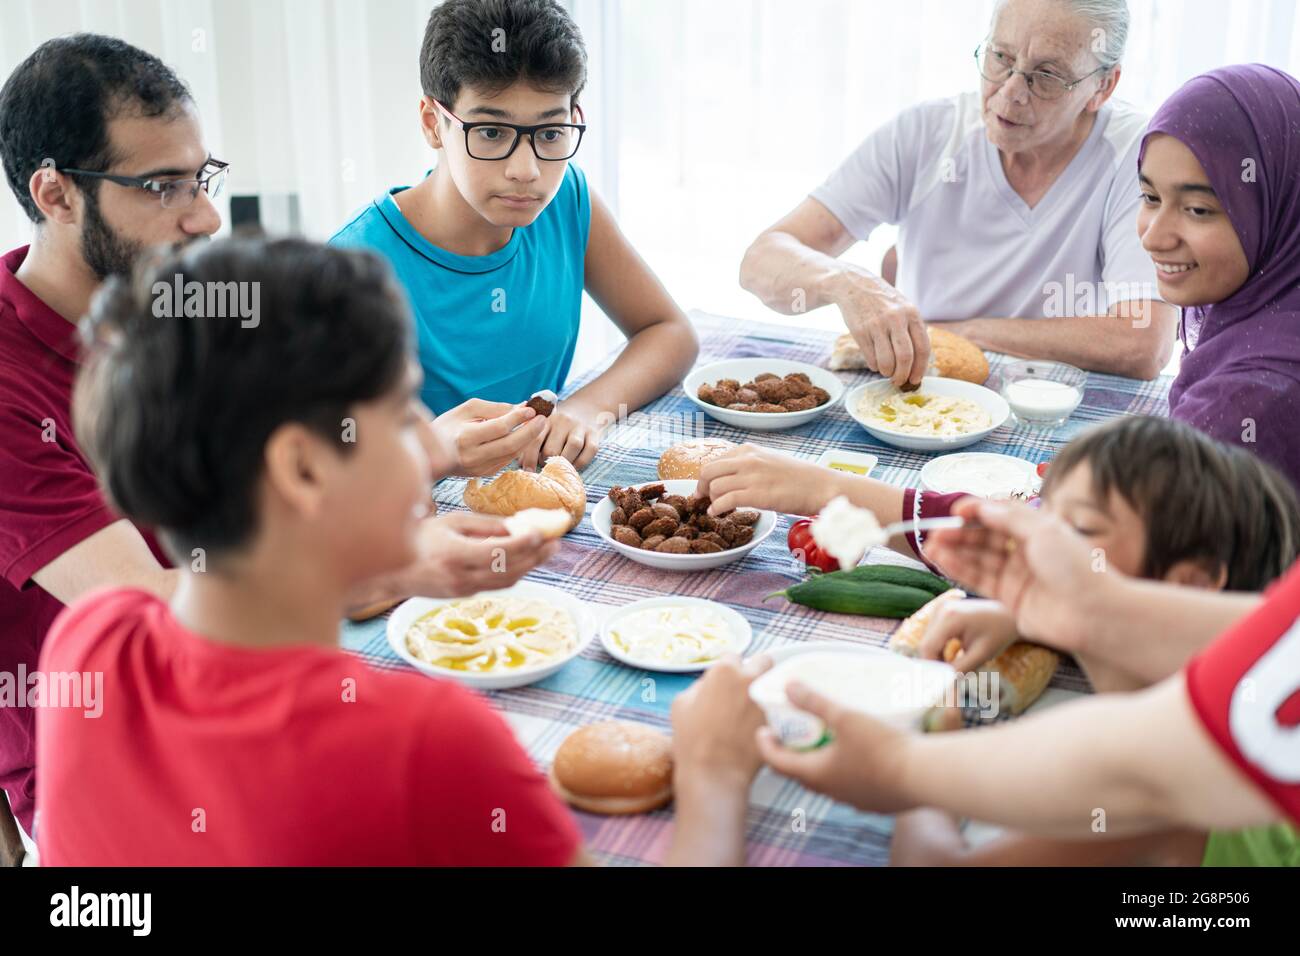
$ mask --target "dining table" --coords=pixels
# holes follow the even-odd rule
[[[768,596],[802,579],[804,570],[786,547],[788,528],[799,516],[779,515],[775,531],[744,558],[714,569],[685,573],[652,569],[620,555],[597,534],[590,519],[592,509],[612,487],[656,482],[658,457],[670,445],[689,438],[714,437],[758,444],[813,461],[830,449],[872,453],[879,459],[870,477],[901,487],[918,486],[920,468],[937,454],[899,449],[876,440],[849,415],[842,401],[805,425],[782,431],[750,431],[725,425],[707,415],[677,387],[643,408],[627,412],[603,434],[598,454],[581,474],[587,490],[587,515],[562,541],[558,554],[524,579],[556,587],[586,604],[595,619],[643,598],[677,595],[718,601],[743,615],[754,632],[748,656],[812,641],[884,647],[899,621],[817,611]],[[577,728],[599,721],[626,720],[669,732],[671,703],[698,675],[653,672],[616,662],[596,639],[558,672],[529,686],[484,693],[543,771],[564,739]],[[749,865],[788,866],[887,865],[893,817],[858,811],[764,768],[752,787],[746,826]],[[1050,430],[1009,421],[965,451],[1002,453],[1037,463],[1050,460],[1057,450],[1085,428],[1125,415],[1166,415],[1170,375],[1146,381],[1089,372],[1080,404],[1065,424]],[[754,322],[695,311],[689,314],[701,344],[696,367],[727,359],[756,357],[800,361],[825,368],[836,333],[822,329]],[[604,816],[574,811],[591,855],[605,865],[657,865],[664,860],[672,836],[673,806],[642,815]],[[342,622],[341,646],[378,669],[409,668],[389,645],[386,614],[363,622]],[[1087,680],[1073,661],[1064,657],[1047,691],[1025,714],[1089,693]],[[463,509],[464,480],[448,478],[435,485],[439,514]],[[618,351],[571,379],[564,393],[574,392],[609,367]],[[922,566],[883,547],[868,554],[864,560]],[[847,388],[880,377],[869,371],[835,371]],[[988,353],[992,381],[1009,358]]]

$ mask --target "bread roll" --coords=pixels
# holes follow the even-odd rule
[[[718,438],[702,438],[684,441],[670,447],[661,456],[658,463],[658,476],[660,480],[685,479],[698,479],[702,468],[707,464],[737,447],[733,442]]]
[[[930,372],[941,377],[957,379],[983,385],[989,374],[988,361],[981,349],[966,338],[936,326],[927,326],[932,349]],[[867,368],[864,356],[851,334],[843,334],[836,340],[828,365],[831,370],[851,370]]]
[[[582,521],[586,505],[586,490],[583,481],[571,463],[560,455],[548,459],[541,471],[537,473],[514,470],[505,472],[489,484],[482,486],[476,478],[469,481],[464,491],[464,503],[473,511],[488,515],[510,516],[527,509],[562,509],[570,515],[570,530]]]
[[[1017,641],[996,657],[979,667],[976,672],[998,673],[999,712],[1019,715],[1042,694],[1054,674],[1059,662],[1059,655],[1044,647],[1024,641]],[[953,588],[929,602],[902,623],[890,639],[888,648],[908,656],[914,656],[927,629],[945,603],[966,598],[965,592]],[[962,724],[961,709],[954,707],[940,707],[932,710],[925,718],[926,730],[958,729]],[[944,648],[943,657],[950,664],[961,647],[954,639]]]
[[[557,751],[549,777],[553,788],[570,805],[590,812],[606,814],[629,814],[646,812],[666,805],[672,798],[672,770],[671,741],[666,735],[643,725],[622,721],[606,721],[580,728],[569,735]]]

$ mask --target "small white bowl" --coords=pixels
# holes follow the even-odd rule
[[[737,428],[764,431],[789,429],[812,421],[837,404],[844,394],[844,385],[834,373],[814,365],[791,360],[759,358],[742,358],[720,361],[694,369],[684,378],[682,386],[687,398],[714,419]],[[829,401],[815,408],[803,411],[778,413],[747,412],[730,410],[704,402],[698,396],[700,385],[713,384],[722,379],[734,379],[742,384],[765,372],[782,376],[799,371],[807,374],[812,384],[826,390],[830,396]]]
[[[883,394],[895,388],[890,380],[879,380],[860,385],[849,391],[844,400],[847,413],[874,437],[885,443],[902,449],[920,451],[951,451],[979,442],[1005,423],[1010,415],[1010,408],[1003,397],[986,387],[956,379],[925,376],[919,389],[930,394],[968,399],[990,414],[991,424],[983,429],[952,437],[941,437],[909,434],[886,429],[867,421],[856,409],[865,396]]]
[[[748,621],[735,610],[717,602],[698,598],[670,596],[639,600],[610,613],[600,630],[600,640],[606,651],[617,660],[633,668],[669,673],[691,673],[705,670],[714,665],[725,654],[742,654],[752,641],[752,629]],[[618,647],[610,633],[620,619],[636,612],[655,607],[677,607],[682,605],[705,607],[717,612],[727,621],[732,635],[731,646],[715,659],[683,665],[662,664],[631,656]]]
[[[960,491],[997,500],[1007,500],[1019,494],[1024,497],[1037,493],[1041,485],[1035,464],[1027,460],[1004,454],[975,452],[961,452],[934,458],[925,464],[920,471],[921,486],[925,490],[938,494],[947,494]],[[967,469],[978,475],[982,472],[987,475],[997,470],[1005,474],[1005,479],[980,481],[976,480],[962,480],[956,469]]]
[[[610,517],[614,508],[612,500],[606,495],[592,509],[590,519],[593,527],[599,536],[621,554],[638,563],[661,570],[680,571],[696,571],[716,568],[740,559],[760,545],[773,531],[778,523],[775,512],[756,509],[760,515],[753,536],[747,544],[718,553],[698,554],[671,554],[644,550],[622,544],[610,536]],[[676,479],[659,482],[648,482],[630,487],[641,487],[645,484],[664,484],[666,494],[687,497],[694,493],[697,483],[696,479]]]
[[[811,655],[825,655],[832,664],[836,658],[864,658],[869,665],[871,684],[864,686],[862,696],[836,700],[843,706],[860,711],[899,729],[918,731],[925,713],[940,702],[957,679],[957,670],[944,662],[911,658],[874,646],[851,645],[840,642],[815,642],[780,649],[768,653],[775,665],[750,685],[750,697],[763,709],[769,725],[785,746],[800,750],[813,749],[829,741],[824,723],[817,717],[790,704],[785,694],[785,684],[790,675],[783,663]]]
[[[549,677],[582,653],[595,637],[596,631],[592,615],[582,602],[554,587],[522,580],[509,588],[485,592],[475,596],[510,596],[545,601],[565,609],[574,621],[578,636],[577,645],[571,651],[552,660],[529,667],[494,673],[476,673],[452,670],[435,666],[414,656],[407,647],[406,634],[415,621],[427,613],[450,603],[454,599],[418,597],[407,600],[394,609],[387,623],[387,640],[394,652],[414,668],[430,677],[449,679],[478,690],[500,690],[528,685]]]

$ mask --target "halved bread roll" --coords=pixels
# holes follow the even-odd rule
[[[583,481],[571,462],[559,455],[548,459],[541,471],[537,473],[513,470],[505,472],[489,484],[483,485],[476,479],[469,480],[464,492],[464,503],[473,511],[484,514],[510,516],[527,509],[561,509],[567,512],[571,520],[567,530],[577,526],[582,521],[586,505],[586,490]]]

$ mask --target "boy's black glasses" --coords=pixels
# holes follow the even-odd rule
[[[431,101],[464,131],[467,154],[473,159],[490,161],[505,160],[511,156],[523,138],[527,138],[537,159],[544,161],[561,161],[569,159],[576,154],[586,128],[586,123],[551,123],[527,126],[500,122],[464,122],[437,100],[430,97]],[[575,106],[579,119],[584,118],[580,107]]]
[[[160,197],[162,208],[182,208],[191,205],[201,188],[206,192],[210,200],[215,200],[221,193],[228,175],[229,163],[209,158],[197,178],[174,180],[157,180],[111,174],[103,172],[60,167],[56,171],[71,175],[103,179],[125,187],[141,189]]]

